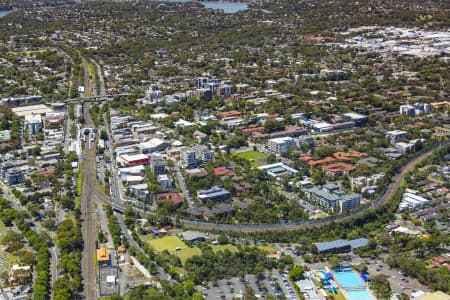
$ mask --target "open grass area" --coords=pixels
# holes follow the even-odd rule
[[[177,251],[176,251],[175,255],[179,257],[183,265],[185,264],[186,260],[196,255],[202,255],[202,254],[201,250],[197,247],[191,247],[193,248],[187,247],[181,250]]]
[[[345,296],[343,295],[341,291],[337,291],[339,292],[336,294],[327,292],[329,299],[342,300],[346,300]],[[332,297],[334,298],[331,298]]]
[[[176,236],[166,236],[162,238],[147,239],[143,239],[147,242],[158,252],[163,252],[161,251],[167,250],[172,253],[174,253],[178,247],[182,249],[187,248],[187,245]]]
[[[273,247],[265,245],[260,245],[256,247],[260,248],[259,249],[268,253],[274,253],[278,251]]]
[[[231,252],[234,253],[238,252],[238,249],[233,245],[227,244],[229,245],[213,245],[211,246],[214,253],[217,253],[219,251],[225,251],[223,250],[227,249]]]
[[[262,160],[266,158],[266,154],[265,156],[263,153],[256,151],[249,151],[245,152],[238,153],[234,154],[238,157],[239,157],[249,161],[252,167],[256,167],[261,165],[261,163],[257,161],[260,160]]]

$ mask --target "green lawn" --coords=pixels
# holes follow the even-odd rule
[[[186,247],[181,250],[177,251],[176,251],[175,255],[179,257],[183,265],[185,264],[186,260],[196,255],[197,255],[201,256],[202,254],[201,250],[197,247],[189,248],[191,247]]]
[[[337,291],[339,292],[336,294],[327,292],[327,293],[329,296],[329,298],[331,298],[330,295],[331,296],[335,297],[331,299],[340,300],[346,300],[345,296],[343,295],[341,291]]]
[[[229,245],[213,245],[211,246],[214,253],[217,253],[218,251],[222,251],[226,249],[227,249],[231,252],[234,253],[238,252],[238,249],[233,245],[227,244]]]
[[[252,167],[260,166],[262,164],[257,161],[260,160],[265,159],[266,157],[263,153],[256,151],[248,151],[246,152],[236,153],[236,156],[244,159],[249,161]]]
[[[175,252],[176,248],[179,247],[183,249],[187,247],[187,245],[176,236],[166,236],[162,238],[158,238],[150,239],[146,236],[144,240],[150,244],[157,252],[161,252],[165,250],[167,250],[172,253]]]
[[[264,251],[268,253],[275,253],[278,251],[273,247],[265,245],[260,245],[256,247],[260,248],[259,249]]]

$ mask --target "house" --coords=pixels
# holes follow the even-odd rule
[[[341,176],[345,174],[348,174],[353,171],[356,170],[356,167],[343,162],[337,162],[339,163],[329,164],[331,165],[322,166],[322,171],[332,176]]]
[[[212,188],[205,190],[201,190],[197,191],[197,197],[200,201],[205,202],[209,200],[214,201],[220,201],[225,200],[231,197],[231,193],[222,187],[214,186]]]
[[[178,208],[179,207],[182,205],[183,201],[181,194],[177,192],[168,192],[166,193],[161,193],[156,195],[156,201],[159,202],[171,202],[174,206]]]
[[[242,194],[247,193],[251,191],[253,187],[252,184],[251,184],[247,182],[241,182],[234,183],[233,187],[233,191],[236,196],[240,196]]]
[[[214,169],[214,174],[217,176],[226,176],[233,177],[235,175],[234,172],[226,167],[217,167],[215,168]]]
[[[31,266],[20,266],[16,264],[11,267],[9,274],[8,280],[10,284],[20,282],[25,279],[28,278],[32,277],[32,271]]]
[[[201,144],[206,143],[208,140],[208,135],[200,131],[196,130],[195,132],[194,130],[193,136],[196,140],[197,138],[198,143]]]
[[[211,211],[213,215],[220,217],[224,217],[233,215],[234,211],[231,204],[225,203],[220,203],[212,207]]]
[[[102,247],[98,249],[97,250],[97,261],[99,265],[110,265],[111,263],[111,259],[109,249],[106,248],[106,247]]]

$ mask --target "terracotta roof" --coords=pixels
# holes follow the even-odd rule
[[[240,116],[241,114],[241,112],[237,111],[227,111],[225,112],[219,112],[218,115],[223,118],[235,116]]]
[[[233,171],[232,171],[226,167],[218,167],[214,168],[214,174],[217,176],[221,176],[226,175],[230,177],[233,177],[235,175]]]
[[[330,157],[325,157],[324,159],[318,160],[311,160],[307,162],[308,165],[313,166],[320,165],[337,161],[336,158]]]
[[[342,172],[348,172],[353,171],[357,168],[353,166],[345,163],[343,162],[338,162],[338,163],[322,166],[322,170],[325,172],[337,173]]]
[[[157,201],[170,201],[175,205],[177,206],[182,204],[183,201],[181,196],[180,193],[174,192],[170,192],[166,193],[161,193],[156,195]]]
[[[97,249],[97,261],[100,262],[108,261],[110,260],[109,251],[107,248],[103,247],[99,249]]]

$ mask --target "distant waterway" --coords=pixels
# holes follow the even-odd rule
[[[247,3],[238,2],[216,1],[195,1],[196,3],[200,3],[201,4],[205,7],[207,8],[223,10],[226,13],[236,13],[236,12],[248,9],[248,7]],[[160,0],[158,1],[164,2],[195,2],[193,1],[189,0]]]
[[[14,11],[12,10],[0,10],[0,18],[1,18]]]

